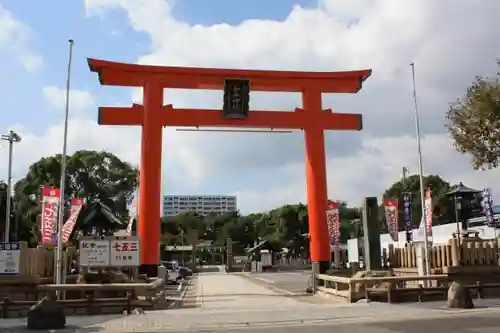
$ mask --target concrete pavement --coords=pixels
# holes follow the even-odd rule
[[[198,275],[197,286],[197,300],[200,304],[197,308],[148,312],[142,315],[122,316],[72,317],[67,319],[71,327],[66,332],[88,333],[93,332],[125,333],[130,332],[144,333],[149,332],[190,332],[204,330],[215,330],[220,331],[243,329],[250,333],[286,333],[305,332],[324,333],[334,331],[338,333],[352,333],[369,331],[373,333],[419,333],[431,330],[438,330],[442,333],[489,333],[500,329],[500,307],[494,306],[471,310],[447,310],[437,303],[432,306],[406,305],[394,305],[382,303],[354,304],[314,304],[300,302],[292,298],[283,296],[240,275],[233,274],[221,272]],[[24,321],[4,319],[0,321],[1,333],[25,331],[19,326],[24,325]]]
[[[242,273],[246,276],[261,285],[264,285],[283,294],[292,295],[299,295],[304,293],[308,284],[308,280],[311,275],[311,270],[298,270],[296,271],[279,272],[259,273]]]
[[[298,306],[297,302],[291,299],[283,298],[282,295],[263,286],[253,283],[246,278],[238,274],[228,274],[221,270],[217,273],[203,273],[198,276],[197,281],[197,286],[198,296],[197,300],[198,306],[204,309],[272,309]]]

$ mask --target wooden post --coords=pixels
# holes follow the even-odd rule
[[[364,251],[365,269],[369,271],[374,270],[379,270],[381,267],[381,260],[380,256],[381,254],[380,233],[378,225],[378,205],[376,197],[365,197],[363,203],[362,220],[364,235]]]
[[[391,268],[397,267],[396,266],[395,259],[394,246],[393,244],[389,244],[388,247],[388,262]]]
[[[232,256],[232,238],[228,238],[227,241],[227,264],[226,262],[227,271],[228,273],[232,271],[232,261],[233,263]]]
[[[413,254],[414,248],[412,246],[408,246],[407,248],[406,246],[406,255],[407,267],[415,267],[412,261]]]
[[[334,268],[339,269],[341,268],[341,250],[339,244],[336,244],[334,248]]]
[[[458,243],[458,239],[454,237],[455,238],[451,238],[449,242],[451,255],[451,266],[455,267],[459,266],[460,262],[460,257]]]
[[[442,253],[444,252],[443,250],[443,246],[439,245],[436,248],[437,253],[436,262],[436,268],[442,268],[443,266],[443,260]]]

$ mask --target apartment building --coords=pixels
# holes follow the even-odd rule
[[[163,216],[174,216],[183,212],[195,212],[202,215],[217,214],[222,214],[228,212],[237,211],[237,201],[236,196],[210,195],[164,195],[163,200]]]

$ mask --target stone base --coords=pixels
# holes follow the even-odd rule
[[[141,264],[139,268],[139,272],[140,274],[144,274],[148,277],[158,277],[158,264]]]
[[[61,305],[59,305],[55,299],[54,294],[50,297],[45,297],[35,305],[31,307],[27,314],[27,328],[31,330],[54,330],[61,329],[65,328],[66,324],[66,317],[63,309]]]
[[[464,309],[470,309],[474,308],[474,304],[472,298],[468,289],[462,284],[458,282],[453,282],[450,286],[448,291],[447,308]]]

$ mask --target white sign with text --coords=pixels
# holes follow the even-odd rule
[[[20,243],[16,242],[11,243],[0,243],[0,276],[5,275],[18,275],[20,268],[21,252],[21,248]]]
[[[135,239],[125,239],[121,240],[111,240],[110,243],[111,266],[117,266],[134,267],[140,265],[139,244],[139,240]]]
[[[110,240],[80,240],[80,244],[79,248],[80,256],[79,255],[80,260],[79,265],[86,267],[105,267],[110,266]]]

